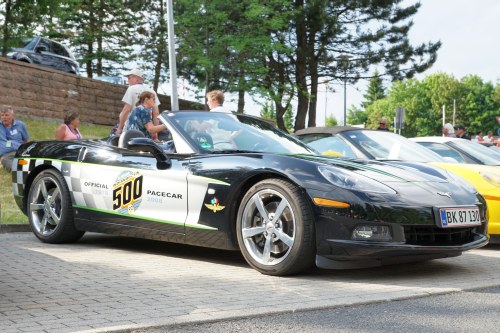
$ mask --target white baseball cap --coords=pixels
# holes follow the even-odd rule
[[[144,75],[143,75],[142,71],[136,68],[130,71],[125,73],[124,76],[127,77],[131,75],[134,75],[139,77],[143,79],[144,79]]]

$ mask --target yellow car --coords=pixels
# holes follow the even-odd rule
[[[334,127],[312,127],[297,131],[295,135],[305,143],[317,151],[329,155],[339,155],[352,158],[372,159],[382,161],[391,161],[395,163],[414,162],[432,163],[457,175],[468,181],[487,201],[488,232],[491,243],[500,243],[500,166],[493,166],[474,164],[450,163],[451,159],[447,159],[424,147],[402,136],[386,131],[378,131],[346,126],[338,126]]]

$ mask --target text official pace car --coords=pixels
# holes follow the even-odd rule
[[[484,198],[471,187],[446,171],[421,164],[398,166],[380,162],[320,156],[294,138],[276,129],[266,122],[251,116],[211,112],[180,111],[161,114],[160,120],[168,126],[173,140],[160,145],[134,132],[124,132],[118,140],[38,141],[27,143],[20,147],[14,160],[12,176],[14,197],[19,206],[27,215],[34,233],[41,241],[55,243],[76,241],[87,231],[107,233],[232,250],[239,249],[250,265],[264,274],[285,275],[303,271],[315,263],[318,267],[329,268],[369,267],[390,263],[426,260],[460,255],[464,251],[487,245]]]

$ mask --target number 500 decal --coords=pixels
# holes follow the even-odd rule
[[[118,176],[113,186],[113,210],[117,211],[124,214],[132,214],[137,210],[142,200],[142,192],[143,176],[137,172],[133,173],[129,171],[125,171]]]

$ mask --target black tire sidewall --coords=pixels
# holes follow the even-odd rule
[[[274,275],[287,275],[299,273],[312,265],[315,253],[314,229],[314,225],[312,209],[300,190],[296,186],[285,180],[279,179],[269,179],[260,182],[251,187],[244,196],[240,204],[237,217],[236,229],[239,247],[246,261],[254,268],[263,274]],[[273,190],[278,192],[287,199],[293,212],[295,219],[295,232],[294,243],[290,252],[287,257],[281,262],[272,266],[263,265],[255,261],[245,246],[241,232],[242,228],[242,220],[243,212],[250,199],[258,192],[267,189]]]
[[[70,194],[68,187],[62,175],[57,171],[52,169],[48,169],[42,171],[36,176],[28,193],[28,219],[33,232],[37,238],[44,242],[51,243],[62,243],[75,241],[83,235],[83,232],[77,231],[74,225],[73,215]],[[44,235],[39,233],[34,226],[29,206],[35,186],[40,180],[40,178],[50,177],[59,187],[61,194],[61,217],[59,223],[50,235]]]

